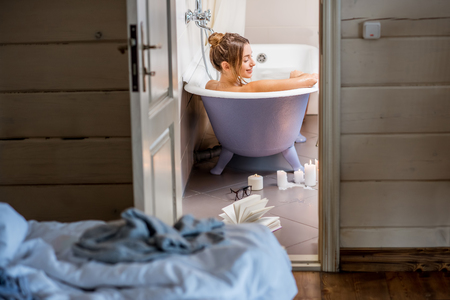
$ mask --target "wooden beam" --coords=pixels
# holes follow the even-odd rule
[[[341,181],[355,180],[359,181],[364,180],[450,180],[450,158],[448,154],[450,151],[450,134],[401,134],[379,135],[341,135]]]
[[[131,184],[123,184],[119,185],[109,184],[103,185],[52,185],[30,186],[0,186],[0,198],[2,202],[9,203],[14,209],[28,220],[47,221],[72,222],[84,220],[112,220],[120,218],[120,213],[127,208],[133,206],[133,188]]]
[[[120,43],[81,43],[77,44],[26,45],[7,45],[0,48],[0,92],[66,91],[109,90],[128,90],[128,66],[127,55],[121,54],[117,49]]]
[[[121,39],[125,41],[127,37],[126,26],[126,1],[118,0],[79,0],[75,1],[65,0],[48,0],[30,1],[19,0],[15,1],[6,1],[2,2],[2,8],[0,11],[0,44],[13,43],[40,43],[74,41],[94,41],[117,40]]]
[[[367,17],[345,20],[342,21],[342,38],[362,38],[363,23],[367,21],[374,21],[380,23],[381,27],[382,38],[391,37],[403,37],[438,36],[448,36],[450,33],[450,18],[448,17],[435,18],[433,17],[412,19],[391,17],[393,15],[389,14],[387,18],[367,18]]]
[[[438,17],[449,17],[448,12],[450,8],[450,3],[446,0],[428,0],[425,2],[418,0],[414,1],[408,0],[379,0],[375,1],[369,0],[360,0],[356,1],[352,0],[342,0],[342,20],[361,17],[380,18],[386,17],[409,18]]]
[[[414,87],[411,86],[407,87],[354,87],[342,88],[341,95],[341,133],[347,134],[368,133],[427,133],[450,132],[450,86],[420,86]]]
[[[48,184],[72,184],[101,183],[132,183],[131,138],[88,138],[79,140],[45,139],[33,139],[0,141],[0,185]]]
[[[400,227],[425,227],[429,228],[443,226],[450,226],[450,219],[448,213],[450,210],[450,203],[449,199],[450,191],[450,181],[377,181],[357,182],[352,181],[341,183],[341,206],[340,215],[341,219],[340,226],[353,228],[378,227],[394,229]]]
[[[388,86],[403,85],[441,85],[450,83],[450,61],[447,56],[450,51],[450,37],[427,37],[419,38],[413,37],[411,38],[384,38],[376,40],[352,39],[342,39],[341,44],[342,86],[346,87],[351,86],[377,86],[384,85]]]
[[[0,138],[49,137],[131,137],[129,92],[96,92],[58,93],[16,93],[0,94]]]

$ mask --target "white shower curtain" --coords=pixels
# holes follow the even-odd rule
[[[212,20],[210,24],[212,28],[215,32],[225,33],[228,32],[233,33],[237,33],[243,36],[245,35],[245,27],[246,5],[246,0],[208,0],[208,6],[212,12]]]

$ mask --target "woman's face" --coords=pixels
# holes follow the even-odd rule
[[[251,78],[252,76],[252,70],[255,65],[255,62],[252,57],[252,52],[251,48],[249,44],[247,44],[244,46],[242,63],[240,71],[240,76],[243,78]]]

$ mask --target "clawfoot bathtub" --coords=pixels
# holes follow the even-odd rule
[[[261,157],[281,153],[291,166],[293,170],[303,169],[300,163],[294,144],[299,135],[306,110],[310,93],[317,92],[317,86],[286,91],[262,93],[241,93],[206,90],[204,86],[209,79],[203,65],[199,65],[185,88],[187,92],[201,96],[203,102],[215,134],[222,147],[222,150],[216,165],[210,172],[219,176],[234,154],[251,157]],[[296,69],[306,72],[315,72],[319,70],[306,66],[294,66],[276,69],[272,68],[266,69],[256,65],[254,79],[281,78],[289,78],[290,71]],[[260,51],[258,45],[252,45],[254,57]],[[314,54],[317,48],[300,44],[305,47]]]

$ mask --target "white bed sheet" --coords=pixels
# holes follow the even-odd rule
[[[287,255],[271,232],[266,227],[256,224],[226,225],[225,232],[229,241],[228,245],[216,245],[191,255],[174,255],[167,258],[147,263],[122,263],[111,265],[74,257],[70,249],[71,245],[86,229],[103,222],[95,221],[68,223],[28,221],[29,229],[25,240],[18,249],[13,260],[6,269],[11,276],[23,276],[27,278],[32,292],[44,299],[155,299],[159,300],[172,299],[180,300],[184,299],[283,300],[293,299],[297,292],[295,281],[292,275],[290,262]]]

